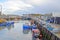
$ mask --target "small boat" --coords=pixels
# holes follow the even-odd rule
[[[29,23],[25,23],[24,25],[23,23],[23,30],[31,29],[30,28],[30,27]]]
[[[0,23],[0,26],[11,26],[9,25],[14,24],[14,22],[2,22],[4,23]]]
[[[37,26],[34,24],[32,24],[32,29],[37,29]]]
[[[8,22],[7,21],[6,26],[9,26],[15,23],[13,22]]]

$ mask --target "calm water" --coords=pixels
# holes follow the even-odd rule
[[[4,26],[0,27],[0,40],[32,40],[32,34],[29,30],[29,32],[24,30],[23,32],[23,24],[27,23],[25,22],[30,22],[28,21],[20,21],[17,23],[13,23],[15,24],[10,26],[6,26],[2,27]],[[25,32],[26,32],[26,33],[25,34]]]

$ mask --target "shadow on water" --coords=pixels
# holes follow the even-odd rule
[[[0,30],[2,30],[6,28],[9,30],[12,28],[14,28],[14,24],[13,24],[9,26],[0,26]]]

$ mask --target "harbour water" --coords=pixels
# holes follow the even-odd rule
[[[10,26],[8,26],[0,27],[0,40],[32,40],[32,35],[31,31],[29,31],[27,32],[26,30],[26,35],[23,31],[23,24],[25,24],[25,23],[30,21],[27,21],[23,20],[25,21],[19,20],[21,21],[18,21],[12,25]],[[24,31],[25,31],[25,30],[24,29]]]

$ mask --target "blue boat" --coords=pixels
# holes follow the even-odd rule
[[[37,29],[37,27],[34,23],[32,26],[32,29]]]
[[[3,22],[5,23],[0,23],[0,26],[11,26],[9,25],[14,24],[14,22]]]
[[[6,26],[9,26],[15,23],[13,22],[8,22],[7,21]]]
[[[23,27],[23,31],[24,30],[30,29],[30,26],[29,25],[25,25],[24,23]]]

